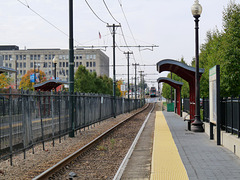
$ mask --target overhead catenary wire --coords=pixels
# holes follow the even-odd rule
[[[37,15],[42,19],[55,28],[59,31],[61,32],[68,37],[70,36],[55,25],[48,20],[42,16],[37,12],[31,8],[28,4],[26,4],[19,0],[16,0],[19,2],[23,5],[25,6],[30,10]]]
[[[69,35],[55,25],[41,15],[29,6],[29,5],[26,0],[25,0],[26,4],[19,0],[17,0],[18,2],[22,4],[22,5],[26,7],[42,19],[50,25],[56,29],[69,38]],[[77,43],[81,44],[83,44],[79,42],[75,40],[73,40]]]
[[[94,15],[102,22],[106,24],[108,24],[108,23],[100,18],[95,12],[90,5],[87,0],[85,0],[86,3]]]
[[[112,14],[105,1],[106,0],[103,0],[103,2],[106,8],[111,16],[117,23],[122,24],[117,20],[116,19]]]

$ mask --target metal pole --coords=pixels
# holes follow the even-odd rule
[[[69,108],[69,112],[70,128],[71,128],[69,133],[69,137],[74,137],[74,108],[73,101],[74,83],[74,54],[73,37],[73,0],[69,0],[69,96],[70,94],[69,101],[70,104]]]
[[[198,24],[200,15],[196,15],[195,18],[195,52],[195,58],[196,56],[195,63],[196,68],[195,77],[195,119],[192,125],[195,126],[192,130],[196,132],[203,132],[204,130],[202,126],[203,123],[201,122],[200,117],[200,89],[199,66],[199,36],[198,31],[199,27]]]
[[[15,60],[15,71],[16,69],[15,77],[15,81],[16,85],[15,86],[17,90],[17,60]]]
[[[54,78],[56,81],[56,67],[57,63],[54,63]]]
[[[116,118],[116,79],[115,64],[115,32],[116,34],[115,28],[117,27],[121,27],[121,25],[117,25],[113,24],[114,25],[107,25],[107,27],[112,27],[113,29],[113,117]]]
[[[113,24],[113,97],[114,95],[113,104],[113,115],[115,119],[116,117],[116,78],[115,73],[116,75],[115,68],[115,24]]]

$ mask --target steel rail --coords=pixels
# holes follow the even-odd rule
[[[147,106],[143,109],[142,109],[131,116],[125,119],[114,126],[106,131],[90,142],[82,147],[78,150],[73,153],[60,161],[56,164],[45,171],[39,175],[33,178],[33,180],[39,180],[48,179],[56,172],[60,170],[64,167],[71,163],[73,161],[83,153],[87,151],[89,149],[96,143],[100,141],[111,132],[115,130],[118,127],[123,124],[130,119],[140,113],[147,109],[149,106],[149,104],[147,104]]]

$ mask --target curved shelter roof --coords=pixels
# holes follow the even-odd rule
[[[163,77],[161,77],[157,79],[158,84],[159,83],[162,82],[167,83],[174,88],[177,89],[177,87],[180,87],[184,84],[182,82],[176,81],[169,78]]]
[[[159,61],[157,64],[157,71],[160,73],[164,71],[170,71],[181,77],[187,81],[189,82],[193,80],[195,77],[195,67],[192,67],[178,61],[170,59],[166,59]],[[204,69],[200,68],[199,67],[199,72],[200,76],[204,73]]]
[[[15,70],[11,68],[0,66],[0,74],[6,72],[16,73],[16,70]]]
[[[46,81],[42,83],[37,84],[33,86],[35,89],[36,90],[47,91],[51,91],[51,90],[56,88],[60,85],[64,84],[68,84],[69,83],[65,81],[55,80],[49,80],[47,81]]]

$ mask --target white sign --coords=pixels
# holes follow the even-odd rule
[[[210,122],[214,123],[215,125],[217,121],[217,89],[216,72],[216,66],[215,66],[209,70],[209,108],[210,112],[209,114]]]
[[[124,93],[125,89],[125,85],[121,85],[121,91],[123,91]]]

